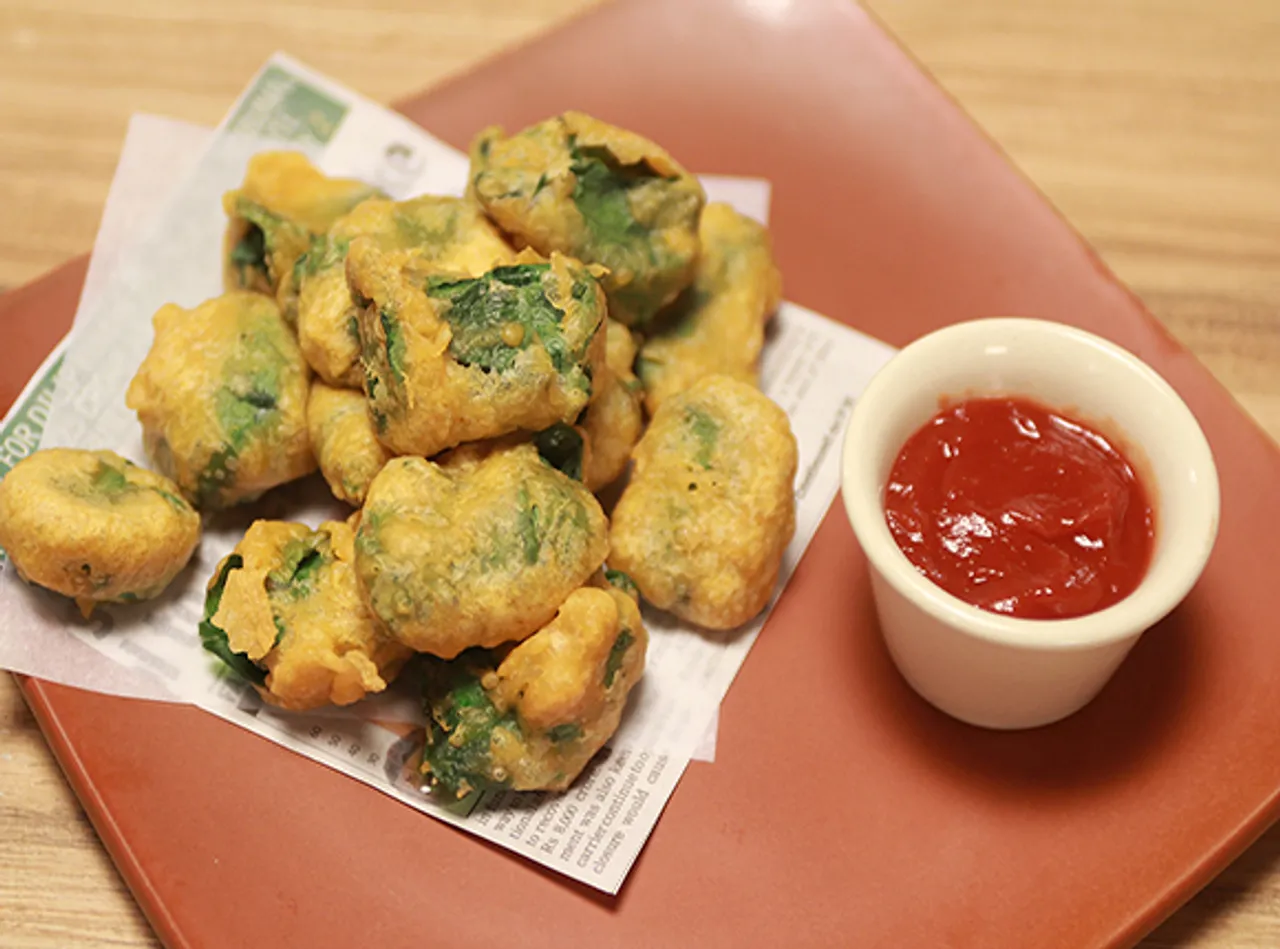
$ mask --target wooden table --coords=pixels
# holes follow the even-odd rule
[[[1274,0],[1072,0],[872,0],[870,6],[1102,254],[1109,265],[1199,357],[1272,436],[1280,438],[1280,11]],[[281,48],[378,100],[388,101],[421,88],[590,6],[593,0],[377,0],[373,15],[344,0],[304,0],[286,5],[254,0],[123,0],[5,0],[0,27],[0,287],[17,286],[90,246],[129,114],[140,109],[213,125],[267,54]],[[8,676],[0,679],[0,943],[5,949],[158,945],[108,860]],[[1144,943],[1144,947],[1271,949],[1280,945],[1280,829],[1270,833]]]

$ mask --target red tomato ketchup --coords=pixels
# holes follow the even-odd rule
[[[951,594],[988,611],[1030,619],[1068,618],[1099,611],[1124,598],[1138,586],[1149,567],[1154,539],[1154,514],[1146,492],[1127,459],[1104,437],[1079,422],[1029,400],[1017,398],[974,398],[947,407],[909,438],[894,463],[885,495],[886,520],[895,540],[917,570]]]

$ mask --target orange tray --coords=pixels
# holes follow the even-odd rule
[[[1140,642],[1101,698],[1075,717],[1046,729],[1014,734],[979,731],[944,717],[913,695],[894,671],[877,634],[864,561],[838,504],[827,518],[723,706],[716,763],[692,765],[618,898],[605,897],[410,810],[374,790],[196,710],[110,698],[29,680],[23,687],[56,754],[123,875],[167,946],[674,946],[1111,947],[1132,944],[1248,845],[1275,818],[1280,787],[1280,591],[1280,493],[1280,454],[1190,355],[1169,337],[1024,178],[862,10],[846,0],[793,0],[789,3],[660,0],[614,4],[402,106],[405,113],[460,148],[485,123],[514,128],[572,106],[653,136],[693,169],[767,177],[773,182],[776,245],[789,298],[899,345],[953,320],[1014,313],[1072,322],[1127,346],[1169,378],[1198,416],[1219,459],[1223,499],[1220,542],[1200,585],[1180,609]],[[83,273],[81,261],[0,300],[6,344],[0,402],[11,398],[69,321]]]

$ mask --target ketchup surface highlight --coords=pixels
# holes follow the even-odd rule
[[[885,493],[886,520],[894,539],[918,571],[951,594],[981,608],[1016,617],[1036,619],[1068,618],[1099,611],[1121,600],[1138,586],[1149,567],[1154,541],[1154,515],[1148,496],[1127,459],[1104,437],[1080,423],[1032,401],[1019,398],[974,398],[946,407],[907,440],[895,461]]]

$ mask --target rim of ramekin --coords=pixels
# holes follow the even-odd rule
[[[1093,648],[1137,636],[1168,614],[1186,597],[1202,573],[1215,543],[1220,516],[1219,481],[1212,451],[1195,415],[1172,387],[1156,371],[1128,350],[1092,333],[1054,321],[1020,317],[991,317],[960,322],[927,334],[902,349],[877,372],[855,404],[846,431],[842,463],[842,496],[848,518],[869,563],[896,591],[937,620],[985,641],[1045,651]],[[1168,437],[1180,440],[1196,473],[1196,484],[1206,503],[1172,511],[1161,505],[1161,524],[1172,517],[1191,518],[1189,536],[1200,541],[1169,550],[1162,564],[1153,566],[1134,591],[1119,602],[1091,614],[1064,619],[1027,619],[988,612],[949,593],[920,573],[894,541],[883,512],[883,484],[868,453],[858,450],[891,416],[883,410],[899,391],[909,391],[921,378],[912,371],[923,356],[963,335],[989,334],[994,340],[1007,333],[1037,334],[1047,341],[1064,339],[1093,348],[1121,364],[1169,409],[1177,430]]]

